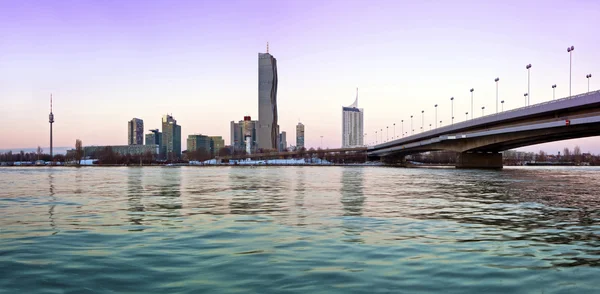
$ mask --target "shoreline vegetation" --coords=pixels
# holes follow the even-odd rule
[[[59,154],[52,156],[39,147],[36,152],[0,153],[0,166],[98,166],[102,167],[121,166],[264,166],[375,166],[398,167],[454,167],[457,153],[450,151],[437,151],[418,154],[408,155],[402,160],[392,161],[381,160],[369,161],[366,148],[352,149],[301,149],[294,151],[279,152],[264,150],[252,155],[236,152],[231,152],[228,147],[221,148],[218,153],[213,155],[209,152],[200,150],[190,152],[184,151],[180,160],[159,160],[156,154],[122,154],[115,152],[109,147],[91,154],[85,154],[81,141],[77,140],[75,149],[65,155]],[[572,151],[567,148],[555,155],[542,151],[538,153],[528,152],[522,152],[511,150],[502,152],[503,158],[503,166],[600,166],[600,156],[589,153],[582,153],[577,145]]]

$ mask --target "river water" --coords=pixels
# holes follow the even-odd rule
[[[600,274],[600,168],[551,167],[506,168],[500,171],[442,169],[363,167],[250,167],[23,168],[0,168],[0,293],[391,293],[599,293]]]

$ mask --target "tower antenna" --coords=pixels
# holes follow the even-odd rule
[[[52,163],[54,159],[53,154],[53,137],[52,128],[54,121],[54,116],[52,112],[52,95],[51,93],[50,106],[49,122],[50,126],[50,151],[51,161]]]

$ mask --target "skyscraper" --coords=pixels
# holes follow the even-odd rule
[[[177,125],[177,121],[170,115],[165,115],[162,119],[162,139],[161,152],[161,157],[165,159],[172,160],[179,159],[181,155],[181,127]]]
[[[267,53],[258,53],[259,77],[258,121],[257,134],[258,148],[274,150],[278,150],[278,127],[277,104],[277,89],[278,85],[277,68],[277,64],[276,60],[272,55],[268,53],[268,43],[267,46]]]
[[[305,147],[305,128],[303,124],[299,122],[297,126],[296,127],[296,149],[300,149]]]
[[[283,131],[279,134],[278,143],[279,141],[279,146],[278,151],[281,152],[287,151],[287,144],[286,133],[287,132]]]
[[[342,146],[343,148],[363,146],[363,118],[364,110],[357,107],[358,103],[358,87],[357,89],[356,98],[354,103],[347,107],[343,107],[342,137]]]
[[[137,118],[133,118],[132,120],[128,122],[128,145],[144,145],[144,133],[143,120]]]
[[[257,147],[257,131],[258,121],[252,120],[250,116],[245,116],[243,120],[236,123],[233,121],[231,121],[231,141],[230,143],[234,151],[245,151],[248,153],[252,153],[256,151]]]
[[[160,147],[162,144],[162,133],[157,129],[151,129],[150,131],[151,133],[145,135],[145,145],[158,145],[160,149]]]

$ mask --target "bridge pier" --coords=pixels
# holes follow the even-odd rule
[[[502,153],[470,153],[464,152],[457,155],[456,163],[455,167],[460,168],[487,169],[503,169]]]

